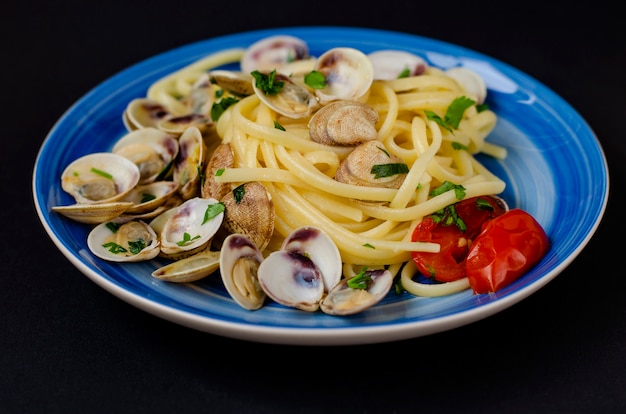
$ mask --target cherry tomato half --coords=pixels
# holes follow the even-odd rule
[[[412,235],[412,241],[431,242],[441,244],[439,253],[417,252],[412,252],[412,258],[419,272],[432,279],[441,282],[448,282],[460,279],[466,276],[466,259],[473,239],[479,234],[484,223],[503,214],[506,210],[499,198],[488,196],[482,196],[466,199],[447,207],[441,211],[426,217],[415,228]],[[457,218],[461,219],[460,223]]]
[[[546,253],[550,245],[549,240],[543,228],[531,215],[520,209],[511,209],[504,214],[489,221],[485,225],[483,230],[475,239],[469,249],[466,261],[467,276],[471,287],[475,293],[487,293],[494,292],[511,283],[532,268]]]

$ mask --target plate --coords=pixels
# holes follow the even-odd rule
[[[112,294],[146,312],[187,327],[227,337],[258,342],[299,345],[342,345],[386,342],[423,336],[469,324],[504,310],[532,294],[552,280],[570,264],[588,243],[599,225],[607,204],[609,188],[608,168],[603,151],[593,131],[573,108],[545,85],[505,63],[459,46],[410,34],[361,28],[327,27],[286,27],[228,35],[197,42],[168,51],[136,64],[106,80],[82,97],[59,119],[43,142],[34,165],[32,187],[36,210],[45,229],[56,246],[69,261],[90,279]],[[503,195],[511,207],[519,207],[531,213],[543,226],[551,241],[551,249],[536,267],[513,283],[494,294],[475,295],[468,291],[437,298],[424,298],[391,292],[376,306],[359,314],[343,317],[300,311],[271,303],[256,311],[244,310],[232,300],[218,278],[209,277],[193,284],[177,284],[160,281],[150,275],[155,266],[152,262],[121,264],[102,261],[89,252],[85,241],[90,226],[74,222],[52,211],[53,207],[74,202],[60,187],[60,177],[63,169],[73,160],[88,153],[111,150],[113,142],[126,133],[121,114],[130,100],[145,96],[149,85],[164,76],[213,52],[236,47],[246,47],[261,38],[278,34],[289,34],[307,40],[312,55],[318,55],[333,47],[354,47],[366,53],[381,49],[400,49],[420,55],[435,67],[465,66],[481,73],[488,87],[488,105],[498,116],[498,123],[488,140],[507,148],[509,155],[503,162],[485,156],[479,160],[508,184]]]

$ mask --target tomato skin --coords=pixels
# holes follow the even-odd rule
[[[467,278],[474,293],[492,293],[511,283],[532,268],[546,254],[551,244],[542,226],[530,214],[520,209],[511,209],[504,214],[485,223],[483,230],[475,239],[470,248],[466,261]]]
[[[441,244],[439,253],[417,252],[412,252],[412,258],[419,272],[439,282],[450,282],[466,277],[466,259],[472,239],[479,234],[483,225],[493,218],[504,214],[505,208],[497,198],[488,196],[482,196],[466,199],[454,204],[457,215],[462,219],[467,227],[465,231],[461,231],[456,225],[446,225],[435,222],[431,216],[427,216],[415,228],[412,235],[412,241],[431,242]],[[488,202],[494,209],[488,209],[480,208],[477,203],[478,199]]]

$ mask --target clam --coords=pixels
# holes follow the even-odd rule
[[[231,190],[230,183],[218,183],[214,178],[218,170],[235,167],[235,162],[234,155],[230,143],[221,143],[214,150],[206,166],[204,173],[205,180],[200,190],[203,198],[211,197],[220,200]]]
[[[52,210],[61,214],[75,221],[88,224],[99,224],[113,219],[120,216],[136,204],[135,203],[118,201],[116,202],[93,204],[87,204],[79,203],[63,206],[53,206]]]
[[[63,190],[72,195],[79,204],[111,203],[120,200],[138,184],[140,177],[140,172],[137,165],[122,155],[106,152],[99,152],[82,156],[72,162],[66,167],[61,176],[61,183]]]
[[[356,101],[350,101],[342,100],[328,103],[317,111],[311,118],[308,125],[311,139],[316,142],[328,145],[334,145],[355,146],[369,140],[373,140],[378,137],[378,133],[376,129],[376,124],[379,119],[378,113],[371,107],[364,103]]]
[[[310,226],[306,226],[294,230],[284,241],[280,250],[271,253],[260,265],[258,269],[258,280],[264,292],[275,301],[283,305],[311,312],[318,310],[324,294],[332,289],[340,281],[342,269],[341,257],[335,243],[321,229]]]
[[[152,272],[152,276],[158,279],[170,282],[186,283],[196,281],[206,277],[210,275],[219,269],[220,259],[220,252],[207,249],[193,255],[173,262],[159,268]]]
[[[253,83],[254,78],[249,73],[240,71],[218,70],[212,70],[209,74],[211,80],[224,90],[228,91],[236,95],[242,96],[246,96],[254,94]]]
[[[129,102],[123,114],[123,122],[129,132],[138,129],[150,127],[156,128],[160,121],[161,121],[172,116],[169,110],[164,105],[157,101],[146,98],[136,98]]]
[[[421,57],[409,52],[398,50],[378,50],[367,55],[373,66],[375,80],[391,80],[403,77],[416,76],[424,74],[428,66],[427,62]]]
[[[263,255],[253,240],[242,234],[232,234],[226,237],[220,251],[220,271],[222,280],[226,289],[232,298],[241,306],[246,309],[255,310],[263,306],[266,296],[258,281],[258,272],[260,265],[264,260]]]
[[[258,79],[253,82],[253,90],[262,102],[278,113],[287,117],[294,119],[298,119],[309,116],[318,105],[315,95],[310,92],[307,88],[293,81],[291,77],[277,72],[262,73],[258,72],[256,76],[271,79],[275,84],[282,81],[282,86],[278,91],[269,93],[259,86],[259,81]]]
[[[321,104],[336,100],[358,100],[366,95],[369,90],[374,78],[374,68],[369,58],[362,52],[354,48],[342,47],[337,47],[329,50],[322,54],[315,62],[314,69],[322,73],[325,77],[326,85],[323,89],[315,89],[315,93]]]
[[[402,159],[388,152],[382,142],[376,140],[372,140],[359,145],[340,163],[335,175],[335,179],[340,182],[354,185],[370,187],[399,188],[403,182],[408,171],[408,167]]]
[[[195,197],[200,193],[201,173],[204,167],[205,155],[207,148],[200,130],[193,126],[189,126],[179,138],[179,154],[175,161],[173,175],[173,179],[179,186],[179,190],[181,197],[185,200]]]
[[[320,304],[320,309],[325,313],[333,315],[349,315],[357,313],[369,308],[381,301],[388,293],[393,283],[393,276],[387,269],[377,269],[375,270],[365,270],[353,278],[341,280],[324,298]],[[356,288],[350,286],[351,282],[361,286]]]
[[[450,68],[444,71],[446,75],[454,79],[461,87],[468,94],[475,98],[477,103],[480,104],[484,103],[487,95],[487,90],[485,82],[479,74],[469,68],[461,67],[453,67],[455,68]]]
[[[257,41],[252,44],[247,48],[242,57],[240,63],[241,70],[245,73],[250,73],[255,70],[264,71],[271,71],[287,63],[300,60],[304,60],[309,58],[309,52],[307,43],[303,40],[294,36],[284,35],[277,35],[264,38]]]
[[[161,255],[174,260],[185,258],[205,249],[209,246],[212,239],[222,225],[224,214],[224,205],[215,199],[194,197],[186,201],[179,206],[169,210],[160,226],[152,225],[156,218],[150,224],[156,231],[160,230]]]
[[[188,128],[193,127],[202,132],[206,131],[207,127],[213,123],[209,115],[198,114],[194,113],[191,113],[163,119],[156,124],[157,128],[165,132],[179,136],[185,132]]]
[[[171,169],[173,162],[179,151],[179,146],[177,138],[173,135],[153,127],[145,127],[145,128],[134,130],[126,134],[116,142],[112,149],[112,152],[123,156],[131,160],[138,166],[140,173],[140,177],[139,184],[145,184],[167,176]]]
[[[157,235],[153,229],[147,224],[140,220],[125,220],[117,218],[111,221],[100,223],[91,230],[87,238],[87,243],[91,252],[98,257],[105,260],[117,262],[132,262],[149,260],[155,258],[159,253],[159,243]]]
[[[141,214],[153,211],[167,202],[169,198],[175,194],[178,189],[178,184],[172,181],[156,181],[146,184],[139,184],[124,197],[123,196],[122,201],[128,201],[134,204],[124,212],[127,214]]]
[[[275,216],[275,209],[270,195],[264,185],[259,182],[247,182],[228,192],[221,200],[225,206],[224,223],[224,228],[230,233],[239,233],[245,235],[250,238],[262,252],[270,241],[274,232]]]

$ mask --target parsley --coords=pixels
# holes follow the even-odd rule
[[[215,176],[220,176],[224,173],[225,169],[226,168],[219,168],[217,171],[216,169]]]
[[[476,106],[477,112],[479,113],[489,109],[488,105],[486,104],[479,104],[477,105]]]
[[[113,222],[107,222],[105,225],[112,233],[116,233],[121,225],[117,223]]]
[[[453,141],[451,145],[452,145],[453,149],[458,150],[467,150],[468,148],[467,146],[458,142],[454,141]]]
[[[225,205],[221,202],[217,202],[219,203],[215,203],[208,205],[206,211],[205,209],[204,217],[202,222],[202,226],[204,224],[221,213],[225,211]]]
[[[228,97],[217,102],[213,103],[211,109],[210,114],[212,121],[217,121],[225,111],[229,107],[240,101],[236,98]]]
[[[273,96],[277,94],[284,86],[284,81],[276,80],[276,70],[274,69],[268,75],[264,74],[257,70],[250,73],[255,79],[255,86],[261,90],[267,95]]]
[[[183,246],[196,239],[200,238],[200,235],[197,235],[192,238],[189,233],[185,232],[184,231],[183,239],[180,241],[176,242],[177,245],[182,246]]]
[[[142,193],[142,197],[140,201],[140,203],[143,203],[156,199],[156,196],[152,194],[146,193]]]
[[[466,109],[477,103],[473,100],[464,96],[461,96],[452,101],[452,102],[447,109],[443,119],[432,111],[426,110],[424,111],[428,119],[435,122],[442,127],[452,133],[454,129],[458,129],[459,124]]]
[[[409,171],[408,166],[403,163],[391,163],[389,164],[381,164],[373,165],[371,169],[370,173],[375,174],[375,178],[389,177],[394,175],[408,173]]]
[[[485,210],[492,211],[495,209],[494,208],[489,202],[482,198],[478,198],[476,201],[477,208],[480,210]]]
[[[397,77],[397,79],[406,78],[410,76],[411,72],[409,68],[407,67],[401,71]]]
[[[318,71],[314,70],[305,75],[304,80],[305,84],[309,86],[314,89],[324,89],[327,85],[326,79],[323,73]]]
[[[368,281],[372,280],[371,274],[366,273],[367,269],[365,266],[358,274],[351,278],[347,282],[347,286],[354,289],[366,289]]]
[[[377,146],[377,148],[383,152],[387,157],[390,157],[390,155],[388,151],[384,148],[380,147]]]
[[[130,251],[133,255],[135,255],[141,252],[146,246],[146,244],[144,240],[139,240],[135,241],[129,241],[129,245]]]
[[[467,226],[460,216],[459,217],[453,204],[448,206],[429,215],[433,221],[433,222],[438,223],[444,226],[456,225],[460,230],[464,232],[467,230]]]
[[[362,246],[369,248],[375,249],[375,246],[374,246],[369,243],[366,243]]]
[[[90,171],[105,178],[113,180],[113,176],[110,174],[106,172],[101,170],[94,167],[92,167]]]
[[[103,247],[108,249],[111,253],[116,254],[127,252],[127,250],[121,246],[116,243],[112,242],[109,242],[102,245]]]
[[[239,185],[239,186],[232,190],[236,204],[239,204],[243,199],[245,195],[245,191],[244,184]]]
[[[274,128],[277,129],[281,130],[282,131],[286,131],[286,130],[278,121],[274,121]]]
[[[444,181],[444,183],[438,187],[432,190],[429,195],[432,196],[436,196],[444,193],[454,189],[456,198],[460,200],[464,199],[466,194],[465,189],[462,185],[457,185],[452,183],[448,181]]]

